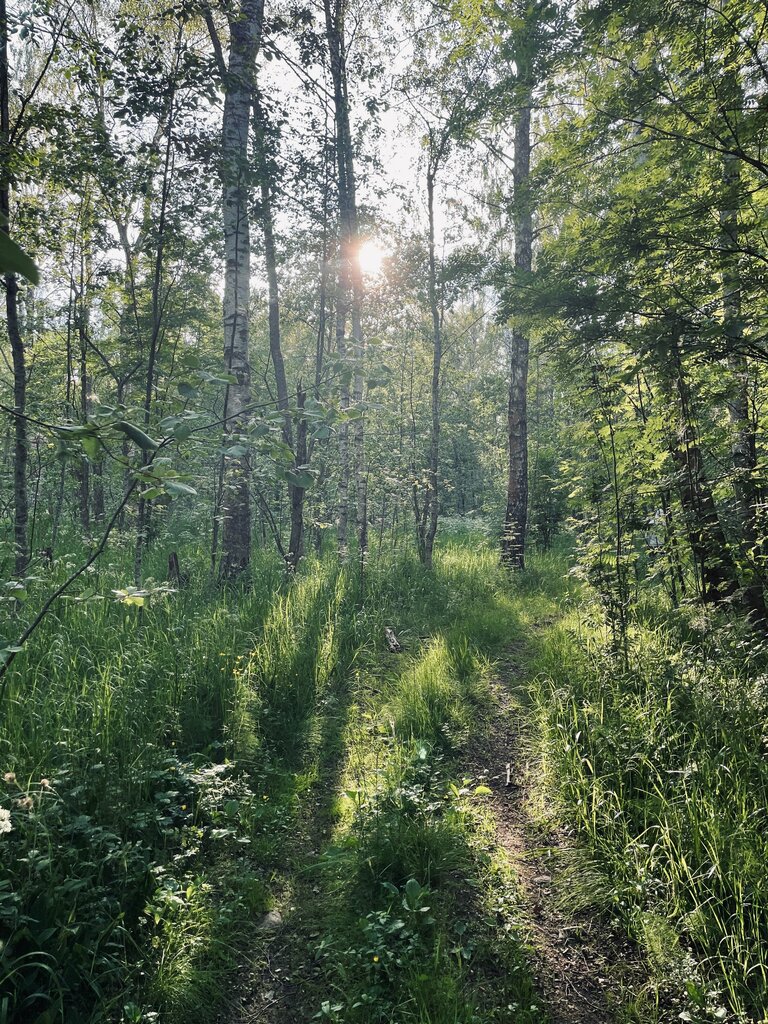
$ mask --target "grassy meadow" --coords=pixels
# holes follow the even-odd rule
[[[511,681],[538,762],[532,801],[578,835],[562,871],[561,897],[628,931],[646,954],[650,980],[616,1013],[626,1021],[753,1021],[767,1014],[768,887],[766,883],[766,689],[763,650],[734,622],[695,611],[645,608],[632,625],[628,666],[615,656],[597,604],[557,555],[535,555],[525,575],[509,579],[489,541],[459,533],[445,537],[431,572],[409,555],[381,557],[361,572],[332,558],[305,561],[296,579],[286,581],[277,558],[260,555],[250,590],[212,588],[199,559],[188,586],[175,594],[149,582],[142,603],[114,599],[128,571],[115,554],[70,599],[60,601],[8,675],[0,737],[0,1022],[203,1022],[236,1018],[230,994],[259,981],[266,950],[277,947],[286,972],[281,1020],[436,1024],[545,1024],[548,1015],[532,978],[526,915],[509,860],[498,847],[484,781],[468,771],[473,745],[493,717],[494,660],[514,644],[521,674]],[[39,573],[24,605],[5,604],[5,635],[16,633],[67,564]],[[384,626],[395,629],[404,653],[386,651]],[[284,921],[276,935],[263,926],[271,910]]]

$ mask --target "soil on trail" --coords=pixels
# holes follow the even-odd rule
[[[639,952],[604,919],[586,912],[571,913],[563,908],[562,892],[568,884],[566,867],[574,842],[561,828],[541,823],[548,816],[532,809],[533,784],[536,765],[526,714],[514,700],[515,679],[519,676],[519,663],[512,651],[500,665],[497,679],[492,683],[494,702],[484,735],[472,744],[469,769],[474,778],[482,775],[492,791],[490,799],[495,820],[498,846],[507,854],[517,877],[525,924],[534,952],[533,973],[554,1024],[610,1024],[623,1001],[622,994],[642,983],[643,971]]]
[[[280,932],[260,951],[257,963],[249,970],[244,970],[237,988],[230,996],[229,1005],[219,1016],[219,1024],[284,1024],[298,1020],[293,1009],[297,999],[297,987],[291,976],[290,933]]]
[[[527,696],[522,651],[511,650],[499,666],[496,680],[492,684],[493,699],[485,721],[465,751],[466,774],[488,785],[498,848],[506,853],[517,879],[523,924],[533,951],[530,969],[553,1024],[612,1024],[626,994],[636,994],[647,978],[639,951],[603,917],[589,912],[573,913],[564,908],[562,895],[570,885],[568,869],[573,866],[575,843],[562,827],[547,823],[555,818],[541,806],[541,788],[535,781],[537,767],[526,704]],[[219,1017],[220,1024],[296,1024],[306,1020],[306,987],[322,983],[322,966],[313,962],[307,946],[313,925],[311,909],[317,890],[308,879],[295,879],[296,888],[286,896],[279,925],[268,929],[250,968],[245,967],[238,986],[233,990],[228,1008]],[[322,819],[316,825],[307,849],[320,849],[324,833]]]

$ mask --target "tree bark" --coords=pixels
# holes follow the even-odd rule
[[[734,489],[738,513],[741,544],[748,575],[744,591],[746,603],[756,617],[765,622],[768,618],[765,600],[759,536],[758,510],[762,500],[758,478],[756,430],[750,411],[749,381],[750,377],[748,361],[742,350],[743,334],[740,269],[739,264],[739,209],[741,201],[740,159],[731,153],[723,157],[723,202],[720,216],[721,268],[723,324],[728,350],[728,361],[732,376],[732,385],[727,404],[731,429],[731,455]],[[722,79],[723,98],[731,120],[738,118],[744,101],[743,93],[736,74],[729,65]]]
[[[254,97],[254,121],[257,159],[260,178],[261,203],[260,208],[268,289],[268,314],[270,355],[273,366],[279,408],[283,413],[283,441],[294,452],[294,468],[298,470],[307,464],[307,421],[300,416],[297,423],[296,449],[294,445],[292,420],[290,412],[287,380],[281,344],[281,330],[279,285],[277,273],[277,253],[275,241],[270,168],[267,147],[265,114],[257,91]],[[289,546],[285,556],[289,569],[295,572],[303,553],[305,488],[289,482],[287,486],[291,520]],[[305,395],[300,393],[299,409],[303,409]]]
[[[250,173],[248,155],[250,116],[255,84],[255,62],[260,44],[263,16],[263,0],[241,0],[237,13],[230,17],[230,49],[226,75],[222,133],[223,225],[225,255],[225,283],[223,309],[224,354],[227,370],[236,380],[227,385],[224,405],[225,443],[245,428],[245,414],[251,400],[249,349],[250,259],[250,228],[248,202],[250,193]],[[251,546],[250,467],[248,456],[228,458],[224,483],[221,573],[227,578],[244,572],[250,564]]]
[[[292,484],[288,487],[290,508],[290,521],[291,525],[289,547],[286,555],[288,564],[292,571],[296,569],[303,553],[304,543],[304,502],[306,489],[300,486]],[[307,419],[302,415],[306,396],[304,392],[300,389],[297,396],[297,403],[299,411],[296,428],[295,462],[297,467],[305,466],[308,459],[307,432]]]
[[[670,437],[670,451],[676,470],[676,483],[686,525],[688,541],[699,578],[701,599],[707,603],[717,603],[735,595],[739,588],[738,577],[708,478],[691,407],[691,400],[678,342],[673,351],[674,376],[671,380],[662,369],[661,382],[667,399],[676,410],[678,425],[676,436]]]
[[[168,99],[168,114],[166,132],[166,143],[157,231],[157,242],[152,276],[151,307],[152,320],[144,388],[144,428],[149,432],[156,387],[157,361],[159,350],[163,317],[162,291],[165,248],[165,235],[168,205],[170,194],[173,158],[173,121],[175,96],[172,91]],[[136,587],[142,584],[144,552],[149,540],[149,519],[151,506],[141,495],[138,502],[136,544],[134,555],[134,574]],[[142,451],[142,465],[146,466],[150,459],[149,452]]]
[[[18,280],[15,274],[5,274],[4,278],[5,288],[6,326],[12,354],[14,405],[14,563],[16,575],[25,572],[29,559],[28,524],[29,515],[27,482],[28,444],[26,413],[26,389],[27,383],[25,350],[19,322]],[[8,24],[5,0],[0,0],[0,212],[7,226],[10,219],[11,161],[10,144],[10,77],[8,51]]]
[[[508,469],[507,502],[501,546],[502,563],[515,570],[524,570],[528,504],[528,449],[527,394],[529,356],[529,339],[515,318],[511,331],[508,415]],[[531,128],[531,103],[529,94],[523,100],[517,114],[514,149],[514,220],[515,242],[514,263],[516,273],[521,276],[530,274],[532,266],[532,207],[530,193]]]
[[[87,421],[89,402],[88,398],[89,390],[87,353],[88,322],[90,310],[90,299],[85,292],[89,286],[86,280],[85,263],[85,256],[81,247],[79,283],[76,305],[77,327],[79,344],[80,406],[79,412],[82,424]],[[90,537],[91,530],[90,517],[90,465],[88,457],[84,454],[80,458],[79,477],[79,496],[81,524],[86,538]],[[81,245],[85,247],[85,229]]]
[[[430,154],[427,175],[428,231],[428,295],[432,326],[433,354],[430,396],[431,407],[430,443],[428,460],[427,489],[417,526],[417,543],[420,559],[427,568],[432,568],[434,544],[439,520],[439,452],[441,423],[440,410],[440,385],[442,354],[442,322],[437,290],[437,274],[435,248],[434,194],[437,169],[445,147],[445,138],[435,151],[434,140],[430,139]]]
[[[348,355],[346,340],[346,317],[351,319],[352,352],[355,362],[353,380],[353,399],[359,405],[363,396],[362,362],[364,354],[362,324],[363,281],[358,255],[359,239],[354,153],[350,128],[344,26],[345,0],[323,0],[334,100],[339,218],[339,265],[337,295],[336,337],[339,356],[343,359]],[[358,538],[361,558],[365,557],[367,546],[367,491],[365,459],[364,420],[360,418],[354,421],[352,429]],[[351,474],[348,425],[343,423],[340,432],[340,474],[337,528],[340,557],[345,561],[348,551],[349,491]],[[340,398],[342,411],[349,407],[349,386],[345,381],[342,385]]]

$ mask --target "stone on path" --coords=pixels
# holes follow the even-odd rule
[[[256,926],[257,930],[262,931],[276,931],[281,927],[283,920],[281,913],[277,910],[271,910],[265,913]]]

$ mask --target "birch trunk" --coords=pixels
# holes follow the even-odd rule
[[[20,575],[24,572],[29,561],[28,522],[29,514],[27,480],[28,444],[26,413],[26,357],[19,321],[18,280],[15,274],[5,274],[4,278],[5,288],[6,326],[12,354],[14,409],[14,516],[15,572]],[[0,0],[0,213],[8,224],[10,217],[10,184],[11,180],[10,157],[10,78],[8,52],[8,24],[5,0]]]
[[[525,545],[528,505],[528,449],[527,394],[529,356],[529,339],[515,318],[511,332],[508,416],[508,473],[507,502],[501,548],[502,562],[512,569],[521,570],[525,567]],[[522,276],[530,273],[532,266],[532,207],[530,193],[531,123],[531,103],[529,95],[523,101],[517,115],[514,148],[514,219],[515,241],[514,263],[516,273]]]
[[[257,92],[254,98],[254,122],[261,197],[261,222],[264,244],[265,264],[268,286],[268,315],[270,356],[273,366],[279,408],[283,413],[283,441],[294,452],[294,468],[303,467],[307,461],[307,421],[299,414],[295,449],[284,358],[282,353],[279,284],[277,273],[277,252],[274,233],[271,178],[267,148],[265,115]],[[287,486],[291,520],[289,546],[285,556],[289,569],[295,571],[303,554],[305,488],[289,482]],[[303,410],[305,396],[300,391],[298,405]]]
[[[250,259],[250,228],[248,202],[250,191],[250,172],[248,160],[250,113],[254,95],[255,63],[260,43],[263,14],[263,0],[242,0],[237,13],[230,18],[230,50],[226,76],[222,132],[223,226],[225,254],[225,284],[223,310],[224,354],[227,371],[236,379],[226,387],[224,408],[225,442],[244,429],[246,412],[251,400],[249,349]],[[232,577],[244,572],[250,564],[251,545],[250,465],[247,456],[228,460],[222,496],[222,576]]]
[[[441,151],[433,160],[431,156],[427,176],[428,228],[428,294],[432,325],[433,341],[433,358],[431,388],[431,421],[426,494],[420,520],[417,525],[419,554],[422,562],[427,568],[432,568],[434,544],[439,522],[439,450],[441,423],[440,412],[440,383],[442,356],[442,323],[437,291],[434,206],[435,180]]]
[[[358,406],[363,396],[362,362],[364,354],[362,323],[363,281],[358,255],[359,238],[353,146],[350,128],[344,26],[345,0],[323,0],[334,99],[339,217],[340,226],[336,332],[337,350],[342,359],[347,357],[346,330],[347,317],[351,320],[352,355],[355,361],[352,397]],[[356,510],[360,556],[364,559],[367,548],[367,495],[365,457],[364,422],[362,418],[354,421],[352,432],[354,455]],[[340,475],[337,528],[340,557],[345,561],[348,551],[350,463],[349,428],[345,422],[340,430]],[[342,411],[349,407],[349,384],[343,383],[340,397]]]

